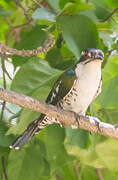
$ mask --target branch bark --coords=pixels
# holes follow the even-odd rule
[[[90,116],[80,116],[74,112],[62,110],[59,108],[57,108],[57,107],[37,100],[25,95],[16,93],[15,92],[6,90],[2,88],[0,88],[0,99],[17,105],[22,107],[25,108],[31,109],[35,111],[40,112],[47,115],[47,116],[56,118],[64,127],[71,126],[78,128],[78,121],[79,123],[79,128],[87,130],[93,132],[99,133],[105,136],[110,136],[108,137],[114,138],[118,140],[118,129],[113,125],[106,123],[102,122],[98,119],[94,117]]]
[[[5,54],[12,55],[27,56],[35,56],[39,53],[48,52],[50,48],[52,48],[55,43],[55,40],[53,36],[51,35],[50,34],[47,40],[46,38],[46,40],[42,46],[43,47],[38,47],[37,49],[29,50],[19,50],[12,48],[10,48],[2,43],[0,43],[0,53],[4,55]]]

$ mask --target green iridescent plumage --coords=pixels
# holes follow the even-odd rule
[[[76,77],[74,70],[68,70],[62,74],[58,79],[54,85],[52,89],[47,98],[46,102],[52,104],[52,105],[56,105],[57,103],[57,101],[58,103],[61,98],[62,100],[65,95],[66,97],[66,95],[70,90]]]

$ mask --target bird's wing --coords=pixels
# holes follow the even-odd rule
[[[94,101],[96,97],[101,93],[102,85],[102,76],[101,79],[96,93],[94,97],[93,98]]]
[[[73,70],[68,70],[64,72],[58,79],[55,83],[52,89],[47,98],[46,102],[53,105],[56,105],[59,100],[63,99],[63,97],[67,95],[67,94],[71,89],[73,85],[74,81],[76,78],[75,71]]]
[[[50,92],[46,100],[46,103],[50,104],[55,105],[59,102],[59,100],[63,99],[64,95],[65,97],[71,89],[75,80],[76,77],[75,72],[75,71],[71,69],[72,70],[68,70],[63,73],[57,80],[54,84],[51,91]],[[38,119],[40,123],[44,118],[47,115],[41,114],[39,118]]]

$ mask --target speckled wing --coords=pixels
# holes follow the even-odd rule
[[[56,82],[53,87],[47,98],[46,102],[53,105],[56,105],[57,103],[58,102],[66,96],[71,89],[73,85],[74,81],[76,78],[76,76],[74,70],[68,70],[62,74]]]
[[[68,71],[64,72],[56,82],[53,87],[47,98],[46,102],[53,105],[56,105],[58,102],[60,100],[70,91],[76,77],[75,74],[74,70],[66,70]],[[33,136],[39,131],[45,127],[50,124],[55,123],[56,120],[53,118],[49,119],[46,115],[42,114],[41,114],[39,118],[30,123],[26,130],[14,141],[12,145],[10,145],[10,148],[15,149],[19,149],[24,146],[25,143]]]

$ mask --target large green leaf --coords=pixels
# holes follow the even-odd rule
[[[54,1],[56,0],[48,0],[48,2],[55,11],[58,12],[60,11],[59,4],[59,0]]]
[[[37,9],[36,9],[32,15],[33,18],[35,19],[48,20],[48,21],[55,22],[55,17],[56,17],[54,13],[50,11],[52,10],[45,8],[39,8]]]
[[[117,141],[112,139],[107,139],[101,143],[97,144],[95,148],[93,149],[83,150],[76,146],[73,148],[74,147],[70,145],[66,145],[67,149],[70,154],[74,155],[78,158],[79,158],[81,163],[87,165],[97,168],[107,168],[113,172],[118,172],[118,167],[117,169],[118,163],[118,156],[117,158],[118,145]]]
[[[82,148],[87,148],[88,146],[88,131],[82,130],[83,129],[78,129],[66,128],[66,134],[68,138],[68,143],[73,145],[77,145],[81,147]]]
[[[67,14],[65,15],[69,14],[69,15],[78,13],[82,11],[94,9],[94,7],[93,6],[86,3],[82,3],[81,1],[81,3],[75,2],[71,2],[67,3],[61,13],[62,14]]]
[[[62,71],[57,70],[50,67],[47,62],[38,58],[34,58],[32,59],[23,65],[17,73],[13,81],[12,82],[11,89],[14,91],[29,95],[29,94],[34,98],[44,101],[48,95],[49,92],[52,86],[58,77],[62,72]],[[20,117],[19,122],[16,126],[12,126],[9,130],[7,134],[13,133],[18,134],[22,132],[32,120],[33,120],[41,113],[35,112],[33,111],[28,109],[24,109],[21,114]],[[22,80],[23,77],[23,82]]]
[[[45,146],[47,150],[47,159],[50,165],[52,175],[56,173],[56,174],[60,173],[59,174],[63,172],[63,175],[68,173],[70,172],[66,171],[66,167],[68,169],[70,165],[74,159],[74,158],[67,154],[66,150],[64,146],[65,133],[65,129],[60,127],[59,125],[54,125],[54,124],[45,128],[45,129],[42,133],[38,135],[41,140],[45,143]],[[71,176],[72,179],[73,174],[74,173],[68,175]],[[64,167],[65,165],[65,170],[63,169]]]
[[[82,179],[83,180],[87,180],[89,176],[89,179],[94,180],[98,180],[98,176],[95,170],[96,169],[90,166],[84,165],[82,165],[80,169],[80,175]]]
[[[80,53],[83,49],[90,48],[96,48],[98,43],[98,33],[96,27],[96,26],[91,19],[84,15],[73,15],[71,16],[60,16],[57,20],[62,26],[62,32],[64,40],[65,40],[68,47],[75,55],[78,58],[80,54]]]
[[[118,6],[118,1],[116,0],[111,0],[113,1],[109,0],[104,0],[109,7],[115,9],[113,8],[117,8]]]
[[[27,179],[32,180],[32,179],[39,180],[43,175],[45,176],[49,174],[49,167],[48,162],[45,160],[46,154],[44,145],[38,140],[36,138],[31,144],[31,145],[26,147],[21,150],[17,151],[16,150],[12,150],[9,156],[8,162],[7,173],[9,180],[19,180],[23,179],[23,180]]]
[[[92,2],[95,6],[95,8],[94,12],[96,15],[100,20],[104,20],[105,18],[109,16],[109,13],[111,9],[108,7],[104,0],[98,0],[100,1],[92,0]]]
[[[5,17],[6,16],[7,18],[10,14],[10,11],[5,10],[2,8],[0,8],[0,17],[4,16]]]
[[[34,57],[36,58],[31,58],[28,62],[24,64],[16,74],[12,82],[11,86],[11,90],[21,93],[25,94],[29,94],[34,90],[42,86],[46,83],[50,83],[48,85],[52,84],[53,80],[54,82],[55,77],[58,77],[61,73],[61,71],[51,68],[46,61],[42,60],[38,59],[40,58]]]
[[[45,26],[41,26],[37,25],[38,26],[35,26],[31,29],[27,29],[27,32],[26,30],[21,32],[20,37],[20,41],[16,46],[15,48],[21,50],[25,49],[26,51],[27,49],[30,50],[35,49],[43,44],[47,37],[47,35],[45,31],[43,31],[43,28],[45,28]],[[30,59],[29,57],[25,57],[14,55],[12,58],[13,63],[15,67],[20,66],[24,63],[25,63]]]
[[[75,63],[76,62],[74,58],[71,58],[67,59],[62,56],[62,53],[66,55],[67,48],[62,47],[61,52],[59,48],[54,48],[48,52],[46,56],[46,60],[48,61],[51,66],[57,69],[65,70],[65,69],[73,67]],[[69,55],[69,53],[72,54],[69,52],[67,52]]]
[[[117,57],[113,57],[109,59],[103,70],[103,85],[102,92],[99,96],[95,102],[95,103],[100,104],[101,108],[110,108],[114,109],[118,108],[118,102],[117,104],[118,100],[118,57],[116,56]],[[107,96],[110,95],[109,97]]]

